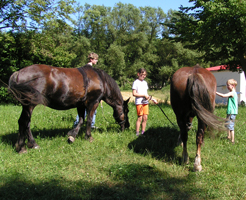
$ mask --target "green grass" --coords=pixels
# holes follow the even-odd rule
[[[67,133],[71,128],[76,116],[76,110],[59,111],[39,106],[34,110],[32,119],[31,128],[35,139],[41,148],[37,150],[31,149],[25,154],[16,153],[14,147],[17,138],[18,128],[18,120],[22,107],[9,105],[0,107],[0,114],[1,118],[0,129],[0,199],[106,199],[131,199],[135,200],[142,199],[246,199],[246,169],[245,165],[246,159],[245,149],[246,141],[245,119],[246,107],[240,107],[235,130],[235,145],[224,139],[227,133],[206,134],[204,144],[202,148],[202,160],[203,172],[192,172],[193,164],[196,151],[195,138],[198,120],[194,119],[193,128],[189,133],[188,150],[191,164],[181,165],[182,146],[177,146],[177,139],[179,129],[168,121],[156,105],[150,105],[150,114],[148,119],[146,132],[144,137],[135,137],[135,131],[136,113],[134,104],[129,104],[130,129],[122,133],[112,117],[112,108],[104,103],[102,108],[98,108],[96,124],[101,129],[92,131],[94,141],[90,143],[84,139],[85,126],[83,126],[78,136],[73,144],[67,144]],[[160,105],[172,122],[176,124],[175,116],[170,105]],[[225,117],[226,107],[217,107],[215,112],[218,116]]]

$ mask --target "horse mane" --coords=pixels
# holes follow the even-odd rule
[[[120,100],[122,101],[117,103],[122,104],[123,102],[123,98],[120,91],[119,87],[115,80],[103,70],[102,69],[94,68],[93,68],[97,73],[101,79],[103,83],[104,87],[105,90],[106,88],[107,98],[111,99],[112,103],[116,100]]]

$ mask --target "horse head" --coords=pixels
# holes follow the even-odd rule
[[[114,114],[113,115],[115,119],[121,127],[121,129],[123,132],[125,128],[129,128],[130,126],[128,115],[129,110],[128,107],[128,103],[130,99],[130,97],[128,100],[124,101],[122,106],[120,106],[114,110]]]
[[[129,111],[128,107],[128,103],[131,97],[129,97],[125,102],[124,100],[123,108],[124,116],[125,124],[125,128],[129,128],[130,126],[128,115]]]

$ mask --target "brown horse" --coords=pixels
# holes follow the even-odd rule
[[[201,160],[201,146],[203,142],[204,138],[204,132],[207,126],[218,129],[223,129],[223,125],[225,121],[218,117],[213,114],[215,106],[215,102],[216,90],[217,85],[216,80],[213,74],[209,71],[197,65],[193,67],[185,67],[180,69],[175,72],[172,78],[170,92],[171,104],[174,111],[176,115],[177,122],[180,129],[180,138],[183,143],[183,151],[182,155],[184,163],[188,163],[189,159],[187,151],[187,146],[188,132],[191,127],[193,118],[197,115],[198,121],[198,128],[196,136],[196,140],[197,150],[194,165],[194,171],[202,171]]]
[[[31,117],[33,110],[38,104],[42,104],[51,108],[59,110],[65,110],[73,108],[77,108],[79,116],[79,122],[77,127],[68,132],[68,141],[72,143],[84,121],[85,108],[88,114],[87,117],[86,131],[85,138],[91,141],[93,140],[91,133],[91,124],[93,115],[100,101],[102,100],[112,107],[114,111],[113,116],[120,126],[122,131],[130,126],[128,118],[128,100],[124,101],[119,88],[115,81],[107,73],[102,70],[93,68],[89,66],[78,68],[61,68],[44,65],[35,65],[26,67],[12,74],[9,80],[9,89],[15,96],[22,105],[22,112],[18,121],[19,125],[19,132],[16,147],[17,152],[21,153],[26,152],[25,139],[29,140],[26,145],[30,148],[39,148],[33,137],[30,128]]]

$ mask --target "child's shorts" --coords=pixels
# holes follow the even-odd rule
[[[228,123],[226,126],[231,132],[232,130],[233,132],[235,123],[236,115],[234,114],[228,114],[227,117],[227,121],[228,119],[227,123]]]
[[[149,113],[149,105],[147,104],[139,104],[141,105],[136,105],[137,115],[139,116],[148,115]]]

